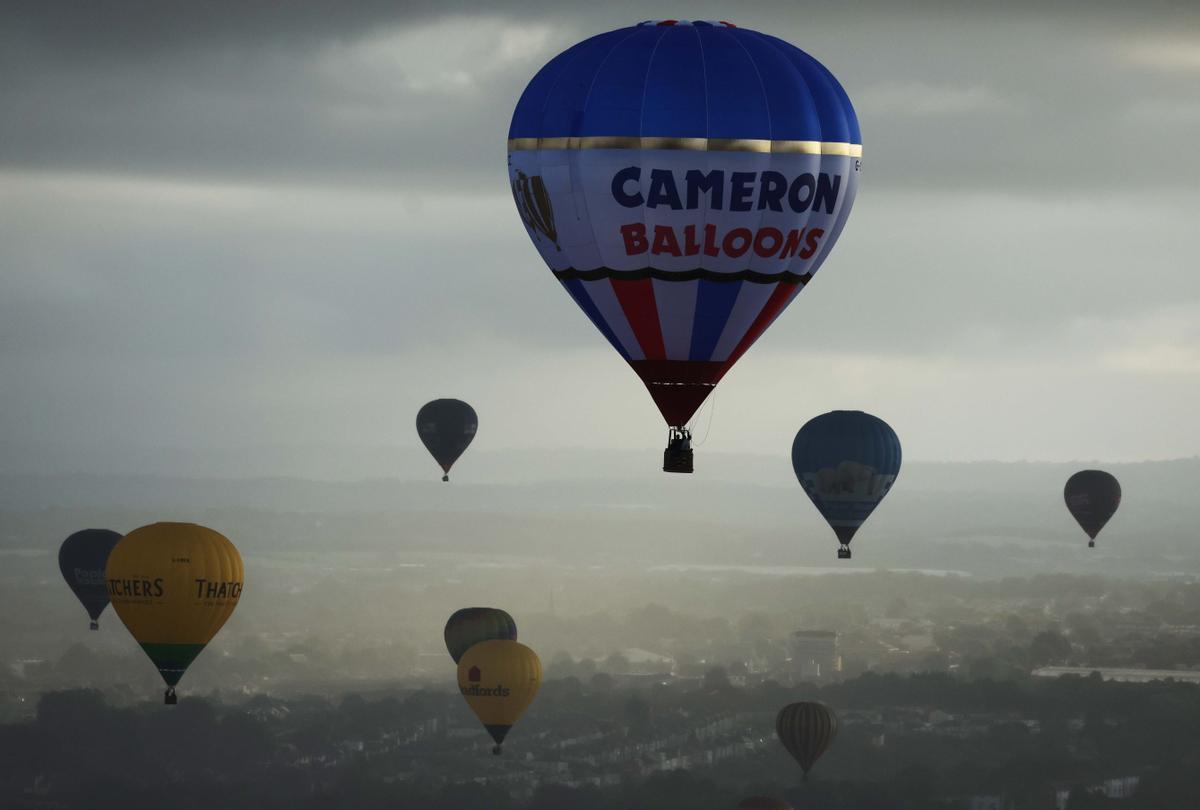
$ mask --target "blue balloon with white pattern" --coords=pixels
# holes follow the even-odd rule
[[[805,492],[833,530],[840,544],[838,556],[845,559],[851,558],[849,545],[855,534],[891,489],[900,470],[902,457],[900,441],[894,430],[883,420],[861,411],[833,411],[811,419],[797,433],[792,446],[792,459],[794,471]]]

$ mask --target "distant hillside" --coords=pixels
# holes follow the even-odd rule
[[[822,566],[834,563],[832,538],[780,459],[711,455],[696,477],[671,476],[655,471],[646,458],[582,451],[554,454],[551,465],[570,456],[574,475],[506,483],[500,469],[527,464],[522,454],[480,454],[462,480],[443,485],[432,473],[421,481],[373,480],[338,482],[275,478],[229,479],[87,474],[0,475],[0,507],[4,546],[42,547],[83,524],[127,529],[157,519],[201,520],[222,527],[249,550],[374,548],[560,558],[565,561],[630,558],[657,563]],[[1065,569],[1093,573],[1200,573],[1200,504],[1192,494],[1200,490],[1200,459],[1104,465],[1121,479],[1125,494],[1122,508],[1091,552],[1062,504],[1062,481],[1081,465],[1024,463],[906,464],[895,489],[855,540],[855,565],[964,570],[985,575]],[[611,473],[620,460],[637,472],[623,479]]]

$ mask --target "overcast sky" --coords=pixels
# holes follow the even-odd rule
[[[368,447],[416,447],[414,412],[428,398],[456,395],[482,414],[478,450],[581,447],[647,450],[652,465],[666,432],[647,392],[545,269],[516,216],[507,184],[504,142],[512,109],[525,83],[551,56],[584,37],[653,16],[721,18],[781,36],[816,56],[839,77],[858,110],[864,135],[864,174],[850,224],[816,279],[726,378],[697,421],[705,452],[783,453],[805,420],[834,407],[870,410],[895,426],[910,460],[1139,460],[1200,454],[1200,6],[1189,4],[1028,3],[973,13],[951,4],[735,4],[553,3],[146,2],[4,3],[0,28],[0,447],[102,447],[116,459],[159,447],[205,450],[257,446],[312,448],[344,467]]]

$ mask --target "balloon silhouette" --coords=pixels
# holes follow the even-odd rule
[[[442,481],[449,482],[448,473],[455,462],[472,442],[477,431],[478,421],[476,413],[470,405],[457,399],[438,399],[428,403],[421,408],[417,416],[416,424],[419,437],[427,449],[444,471]]]
[[[1095,538],[1117,510],[1121,500],[1121,487],[1116,478],[1108,472],[1097,470],[1084,470],[1075,473],[1068,480],[1064,488],[1064,498],[1068,509],[1089,538],[1088,547],[1095,547]]]
[[[776,733],[784,746],[800,766],[805,780],[814,764],[831,745],[836,735],[838,725],[836,716],[831,709],[823,704],[814,702],[799,702],[790,704],[779,711],[776,720]]]
[[[119,533],[104,529],[86,529],[74,533],[65,539],[60,547],[58,559],[62,576],[90,616],[90,630],[99,630],[98,619],[109,603],[108,591],[105,580],[105,567],[111,550],[122,537]]]

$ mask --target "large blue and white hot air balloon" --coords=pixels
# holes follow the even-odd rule
[[[543,260],[604,336],[641,377],[672,432],[665,470],[692,471],[687,423],[715,385],[812,278],[841,234],[855,197],[862,153],[859,126],[849,98],[832,74],[812,57],[778,38],[726,22],[649,21],[592,37],[557,55],[534,76],[515,107],[508,140],[510,180],[521,217]]]

